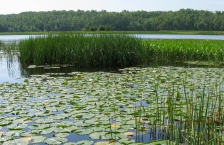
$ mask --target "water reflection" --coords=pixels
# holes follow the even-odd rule
[[[6,56],[6,54],[5,54],[1,52],[0,53],[0,83],[5,82],[17,82],[19,81],[15,79],[21,77],[21,75],[20,71],[17,70],[20,70],[20,65],[19,65],[17,57],[13,56],[13,57]]]
[[[33,37],[40,36],[38,35],[0,35],[0,40],[5,41],[3,42],[12,41],[18,41],[23,39],[27,39],[32,36]]]
[[[50,69],[49,68],[45,66],[41,66],[33,68],[28,68],[28,66],[24,64],[21,64],[16,56],[8,56],[3,53],[0,52],[0,83],[7,82],[12,82],[10,83],[18,82],[20,81],[16,78],[27,78],[33,75],[51,74],[55,74],[64,75],[73,72],[78,72],[76,71],[83,72],[100,72],[98,71],[109,72],[118,73],[120,69],[125,67],[119,67],[99,68],[76,68],[72,66],[61,65],[61,66],[54,67]],[[153,62],[153,60],[149,66],[151,67],[168,66],[189,67],[187,68],[194,67],[223,67],[223,63],[222,65],[214,64],[197,64],[193,63],[175,62]]]
[[[65,66],[67,65],[60,66],[54,67],[56,68],[47,69],[47,66],[43,66],[34,68],[28,68],[28,66],[24,64],[21,64],[18,59],[15,55],[10,55],[1,51],[0,52],[0,84],[6,82],[14,83],[20,81],[16,78],[27,78],[31,76],[32,75],[40,75],[48,73],[49,74],[65,74],[73,72],[81,71],[82,72],[93,72],[97,71],[112,72],[118,72],[118,69],[120,69],[120,67],[100,68],[76,68],[72,66]]]

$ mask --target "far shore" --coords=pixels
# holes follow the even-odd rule
[[[186,30],[162,30],[160,31],[64,31],[62,32],[69,33],[86,33],[90,34],[101,33],[118,34],[124,34],[122,33],[131,34],[175,34],[192,35],[224,35],[224,31],[202,31],[190,30],[192,31]],[[50,31],[48,32],[44,31],[42,32],[0,32],[0,35],[38,35],[52,33],[59,33],[63,31]]]

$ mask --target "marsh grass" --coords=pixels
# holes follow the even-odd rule
[[[185,79],[184,72],[181,74],[182,82],[175,81],[175,79],[179,81],[179,77],[172,77],[172,75],[168,76],[164,75],[162,69],[161,72],[157,72],[155,75],[157,79],[154,80],[152,90],[148,96],[143,98],[148,99],[149,107],[145,109],[140,109],[134,108],[138,111],[137,117],[146,118],[149,122],[149,134],[152,134],[151,139],[156,140],[160,139],[167,140],[167,144],[173,144],[173,142],[180,145],[187,144],[197,145],[212,144],[223,144],[223,127],[224,123],[223,118],[223,87],[222,76],[219,81],[218,79],[214,82],[204,83],[197,83],[192,80],[188,78],[189,71]],[[203,80],[212,79],[208,76],[204,76]],[[168,86],[170,87],[163,91],[161,90]],[[136,122],[136,129],[140,128]],[[142,89],[139,85],[138,90]],[[138,101],[142,102],[142,98]],[[168,80],[173,80],[172,83]],[[152,69],[150,73],[153,73]],[[162,72],[162,75],[158,74]],[[162,81],[166,78],[166,81]],[[189,81],[193,81],[190,84]],[[150,80],[148,83],[150,84]],[[143,90],[147,90],[146,88]]]
[[[89,35],[81,34],[66,34],[60,33],[58,34],[43,35],[38,37],[31,37],[27,40],[20,41],[19,46],[20,57],[21,62],[28,64],[34,64],[39,65],[50,64],[48,65],[57,64],[68,64],[73,65],[76,67],[98,67],[121,66],[130,66],[140,64],[142,64],[144,60],[144,56],[142,55],[144,50],[141,43],[140,39],[137,39],[131,36],[125,35],[107,35],[93,34]]]
[[[189,61],[205,61],[210,62],[208,61],[215,62],[223,62],[224,60],[224,52],[223,50],[224,46],[224,42],[219,40],[145,40],[144,39],[143,44],[147,49],[147,53],[150,57],[148,58],[153,58],[152,61],[159,62],[167,62],[178,61],[182,62]]]
[[[35,37],[31,37],[27,40],[21,40],[19,43],[19,58],[22,63],[29,65],[33,64],[38,65],[54,65],[69,64],[78,67],[92,67],[131,66],[142,65],[146,66],[152,63],[186,62],[198,61],[201,62],[212,62],[216,64],[224,62],[224,42],[219,40],[143,40],[139,38],[134,38],[134,35],[126,34],[93,34],[71,33],[52,33],[54,34],[42,35]]]

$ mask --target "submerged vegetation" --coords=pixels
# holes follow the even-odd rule
[[[42,35],[38,37],[31,37],[27,40],[21,40],[19,43],[19,51],[20,55],[19,58],[22,63],[29,65],[33,64],[38,65],[57,65],[68,64],[77,67],[93,67],[128,66],[144,65],[145,66],[153,62],[170,62],[177,61],[181,62],[192,61],[202,61],[223,62],[224,56],[223,47],[224,49],[224,42],[220,40],[148,40],[137,38],[129,34],[123,34],[119,35],[113,34],[75,34],[57,33],[59,34]]]

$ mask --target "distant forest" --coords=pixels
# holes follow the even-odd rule
[[[0,32],[27,32],[50,31],[108,31],[112,30],[119,31],[147,31],[170,30],[193,30],[220,31],[224,31],[224,11],[218,11],[214,12],[203,10],[183,9],[178,10],[180,11],[153,11],[149,12],[145,11],[127,11],[125,10],[121,12],[109,12],[105,10],[99,11],[92,10],[90,11],[76,10],[78,11],[60,11],[36,12],[23,12],[19,14],[14,14],[0,15]]]

